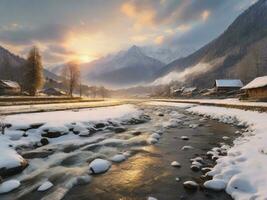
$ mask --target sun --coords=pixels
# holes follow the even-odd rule
[[[78,60],[82,63],[84,63],[91,62],[91,61],[96,59],[96,58],[86,54],[80,54],[82,55],[78,55]]]

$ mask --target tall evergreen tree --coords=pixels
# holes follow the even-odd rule
[[[41,56],[37,47],[33,47],[30,51],[28,56],[25,68],[24,84],[24,88],[30,95],[35,96],[37,92],[38,89],[42,88],[44,82],[43,75],[43,68],[41,58]]]

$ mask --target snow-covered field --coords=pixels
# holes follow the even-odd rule
[[[207,173],[207,175],[212,176],[213,180],[205,182],[204,186],[210,189],[217,190],[225,189],[227,193],[231,195],[233,199],[243,200],[254,199],[266,199],[267,195],[267,131],[267,113],[262,113],[254,111],[247,111],[238,109],[209,106],[195,105],[187,109],[188,112],[217,120],[224,123],[236,125],[244,128],[242,136],[237,138],[234,142],[234,144],[230,149],[226,148],[228,151],[227,156],[222,156],[214,155],[219,157],[216,165],[213,170]],[[186,107],[187,104],[159,102],[155,102],[154,104],[165,106],[176,106],[180,107],[182,106]],[[224,100],[223,102],[234,102],[231,100]],[[210,152],[214,154],[214,152]]]

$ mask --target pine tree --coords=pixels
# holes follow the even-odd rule
[[[30,51],[28,57],[25,68],[24,85],[25,90],[31,95],[34,96],[36,95],[38,89],[42,88],[44,82],[43,77],[43,68],[41,58],[39,51],[40,50],[36,47],[33,47]]]

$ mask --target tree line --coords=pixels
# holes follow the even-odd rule
[[[45,82],[43,65],[42,62],[42,57],[41,57],[39,49],[37,47],[33,47],[30,51],[27,58],[26,62],[23,68],[23,79],[21,84],[22,86],[23,91],[27,92],[30,96],[35,96],[39,90],[43,87]],[[81,82],[79,64],[75,61],[71,61],[63,68],[62,73],[62,81],[64,85],[67,89],[68,91],[68,95],[73,96],[74,90],[79,86],[81,87]],[[80,88],[80,95],[82,95],[81,93],[81,89]]]

